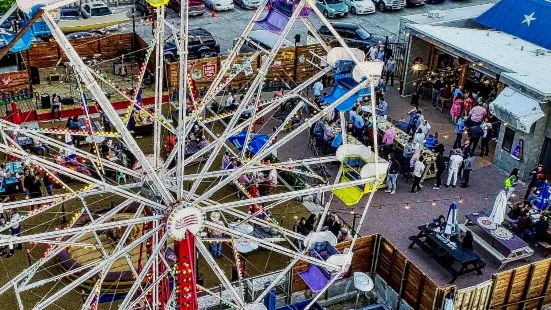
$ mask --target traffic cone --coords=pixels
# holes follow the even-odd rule
[[[211,16],[212,18],[216,17],[216,15],[215,10],[212,10],[211,12]]]

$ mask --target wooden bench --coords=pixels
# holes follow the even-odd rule
[[[551,253],[551,244],[550,244],[546,242],[541,241],[536,243],[538,244],[538,245],[545,249],[546,253],[544,256],[544,258],[550,255]]]
[[[474,241],[495,257],[502,262],[508,259],[506,257],[488,243],[468,228],[467,228],[465,224],[458,224],[459,228],[463,232],[471,231]]]

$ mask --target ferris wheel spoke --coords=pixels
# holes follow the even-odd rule
[[[127,146],[142,166],[147,175],[150,179],[152,184],[156,189],[166,203],[172,203],[176,201],[155,171],[154,167],[148,162],[146,157],[128,130],[126,126],[115,110],[97,82],[89,71],[85,69],[85,65],[63,33],[49,12],[45,12],[42,17],[50,29],[52,34],[67,57],[73,65],[76,72],[80,77],[83,83],[93,96],[113,125]]]
[[[338,270],[342,267],[332,264],[326,262],[297,252],[289,249],[285,247],[275,244],[253,236],[242,233],[234,229],[208,221],[205,221],[204,224],[208,227],[222,232],[229,235],[242,238],[258,244],[260,246],[267,249],[292,258],[299,258],[304,261],[326,268],[330,270]]]
[[[156,258],[159,254],[160,250],[164,248],[166,241],[168,238],[168,234],[164,234],[161,238],[159,242],[154,247],[150,256],[147,261],[144,265],[142,271],[136,279],[134,283],[128,292],[126,296],[118,308],[122,310],[128,309],[132,309],[128,305],[132,300],[132,298],[136,295],[138,288],[140,288],[143,281],[146,276],[153,265],[156,261]],[[163,228],[162,225],[150,230],[154,232],[151,236],[155,235],[159,230]],[[140,296],[136,296],[137,300]],[[146,294],[142,294],[143,297]]]
[[[245,309],[245,302],[237,292],[229,280],[224,272],[219,266],[214,259],[209,251],[203,243],[203,242],[200,238],[196,237],[196,242],[195,243],[198,250],[202,255],[207,262],[209,266],[218,277],[220,279],[221,283],[229,293],[234,302],[238,305],[240,309]]]
[[[0,235],[0,246],[5,246],[11,244],[15,244],[27,242],[39,242],[50,241],[53,239],[71,236],[77,233],[111,229],[123,226],[132,225],[150,222],[155,220],[164,218],[160,215],[156,216],[150,216],[138,218],[130,220],[112,221],[114,222],[87,225],[79,227],[75,227],[63,230],[59,230],[31,235],[21,236],[14,236]]]
[[[221,188],[239,176],[243,171],[257,162],[279,147],[299,134],[299,133],[309,129],[311,125],[321,118],[325,112],[333,109],[339,105],[361,89],[365,87],[369,80],[365,80],[349,91],[344,95],[331,104],[326,107],[322,112],[317,114],[284,137],[270,146],[266,144],[255,154],[251,160],[235,171],[203,194],[196,200],[192,203],[195,205],[203,199],[208,197]]]
[[[155,228],[144,234],[139,238],[134,241],[129,245],[108,257],[104,259],[103,264],[100,264],[90,270],[83,275],[76,279],[75,279],[65,287],[55,293],[39,304],[34,307],[34,309],[44,309],[51,304],[74,289],[78,286],[83,282],[87,280],[103,269],[105,265],[115,261],[121,257],[130,250],[134,248],[144,242],[159,230],[161,228]]]
[[[11,287],[18,282],[22,282],[22,286],[27,285],[37,272],[41,266],[48,262],[53,258],[57,256],[66,246],[55,246],[48,249],[46,253],[37,261],[32,265],[24,270],[16,276],[10,281],[3,285],[0,289],[0,295],[4,293]],[[128,207],[132,202],[129,198],[106,213],[101,215],[96,221],[97,223],[101,223],[105,221],[122,210]],[[76,234],[68,239],[67,242],[75,242],[83,236],[87,232],[82,232],[77,234]]]
[[[123,189],[123,187],[115,186],[98,180],[94,178],[60,165],[31,154],[15,149],[4,144],[0,144],[0,151],[21,159],[28,160],[32,163],[35,163],[57,171],[62,174],[91,185],[95,185],[104,191],[110,191],[120,195],[120,196],[133,199],[146,204],[154,208],[158,208],[162,210],[166,209],[166,206],[150,200],[139,195]]]
[[[78,274],[82,271],[92,268],[101,262],[101,260],[95,260],[91,262],[65,272],[52,277],[34,282],[30,284],[24,284],[19,287],[19,291],[22,292],[29,290],[34,289],[49,283],[55,282],[70,276],[74,274]]]

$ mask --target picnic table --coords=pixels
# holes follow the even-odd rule
[[[460,224],[459,226],[462,231],[471,231],[475,242],[481,246],[496,258],[502,263],[498,270],[501,270],[506,264],[531,256],[534,252],[525,241],[501,225],[491,222],[488,218],[488,214],[482,211],[483,212],[471,213],[466,215],[467,220],[466,220],[465,224]],[[487,235],[491,237],[492,241],[489,243],[484,240],[467,227],[470,225],[476,225]],[[496,242],[506,249],[508,253],[505,255],[500,252],[496,247]]]
[[[435,226],[431,224],[427,225],[418,226],[419,231],[418,235],[408,237],[412,242],[409,247],[410,248],[417,245],[425,252],[429,255],[452,276],[451,285],[459,276],[473,272],[477,272],[478,276],[482,274],[481,270],[485,267],[486,263],[481,260],[479,256],[472,251],[462,246],[461,242],[454,238],[449,238],[441,233],[433,231]],[[454,261],[458,262],[461,267],[458,269],[453,266]],[[428,239],[431,242],[427,243]]]

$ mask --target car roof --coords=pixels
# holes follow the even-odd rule
[[[267,30],[261,29],[259,30],[255,30],[250,32],[249,37],[254,40],[262,43],[269,46],[274,46],[278,39],[279,35],[278,35]],[[285,39],[283,43],[285,44],[282,46],[292,46],[293,44],[292,42],[286,39]]]
[[[347,29],[355,29],[360,28],[360,25],[348,23],[331,23],[332,26],[336,28]]]
[[[210,32],[203,28],[194,28],[189,30],[189,34],[199,36],[211,36],[212,38],[212,34]]]
[[[60,12],[65,12],[74,11],[78,12],[78,9],[70,7],[64,7],[66,8],[62,8],[61,7]]]
[[[87,3],[86,4],[92,7],[107,7],[107,6],[104,2],[100,1],[96,1]]]

